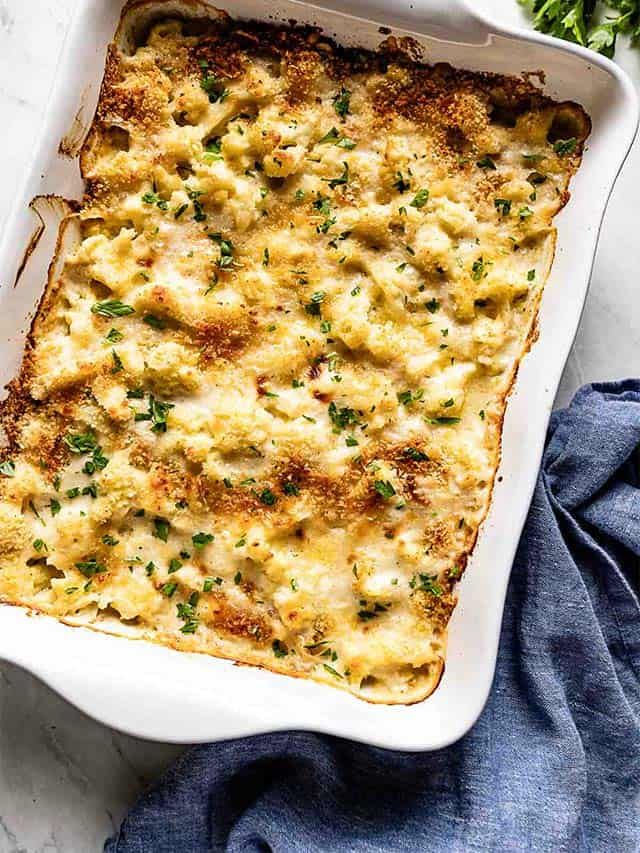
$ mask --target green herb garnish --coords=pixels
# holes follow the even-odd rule
[[[91,308],[91,312],[97,315],[105,317],[113,318],[126,316],[135,313],[135,309],[131,306],[123,303],[120,300],[112,299],[94,303]]]

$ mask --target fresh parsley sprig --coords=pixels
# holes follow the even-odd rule
[[[517,0],[520,4],[528,8],[532,15],[535,28],[540,31],[590,48],[610,58],[614,55],[618,34],[630,35],[632,45],[640,46],[640,0]],[[618,13],[611,16],[610,12]]]

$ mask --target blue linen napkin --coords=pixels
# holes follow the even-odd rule
[[[640,490],[634,452],[640,441],[640,380],[584,386],[567,409],[552,415],[542,468],[513,569],[504,618],[495,682],[489,702],[475,727],[455,745],[429,754],[403,754],[367,747],[331,737],[299,732],[272,734],[191,749],[130,812],[117,835],[105,844],[106,853],[201,853],[226,850],[236,853],[315,853],[319,851],[448,851],[617,851],[640,851],[640,608],[637,595],[640,546]]]

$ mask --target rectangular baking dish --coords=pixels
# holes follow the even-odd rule
[[[316,24],[340,43],[375,48],[388,33],[413,36],[422,46],[427,61],[514,75],[543,70],[544,91],[555,99],[579,101],[590,115],[594,125],[581,168],[571,185],[572,199],[556,220],[559,235],[556,259],[543,297],[539,319],[539,339],[522,363],[505,417],[501,461],[491,507],[459,591],[459,603],[452,619],[445,673],[433,696],[414,706],[371,705],[330,687],[216,659],[64,625],[51,618],[8,605],[0,606],[0,657],[25,668],[91,716],[130,734],[163,741],[202,742],[286,729],[326,732],[393,749],[428,750],[442,747],[461,737],[474,724],[489,694],[495,666],[504,600],[511,566],[537,474],[549,413],[583,308],[600,225],[609,194],[634,137],[638,121],[637,97],[627,76],[608,59],[535,33],[501,29],[470,10],[470,0],[401,0],[388,5],[384,0],[326,0],[322,8],[288,0],[218,0],[233,17]],[[16,201],[0,247],[0,380],[4,386],[18,371],[26,331],[44,286],[64,205],[50,195],[79,200],[83,189],[75,156],[94,112],[103,71],[106,47],[118,26],[123,0],[79,0],[29,175]],[[192,0],[167,0],[165,15],[178,8],[195,10]]]

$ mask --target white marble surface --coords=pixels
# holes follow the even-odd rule
[[[27,674],[11,666],[0,664],[0,853],[35,853],[41,851],[72,853],[97,852],[138,792],[181,750],[176,746],[147,743],[119,734],[88,719]],[[578,335],[564,375],[557,403],[563,405],[582,382],[640,374],[640,301],[637,294],[640,263],[637,192],[640,185],[640,144],[636,144],[619,180],[606,216],[589,296]],[[76,0],[0,0],[0,111],[3,126],[0,141],[2,188],[0,195],[0,228],[30,156],[31,142],[37,136],[50,85]],[[484,0],[483,4],[504,20],[518,20],[521,14],[514,0]],[[640,51],[621,50],[618,58],[640,85]]]

